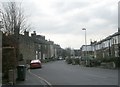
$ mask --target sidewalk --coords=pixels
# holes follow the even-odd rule
[[[48,84],[44,82],[44,81],[37,77],[36,77],[33,75],[27,70],[26,73],[26,77],[25,81],[18,81],[17,80],[16,85],[48,85]]]

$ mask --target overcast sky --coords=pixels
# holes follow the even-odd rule
[[[63,48],[69,47],[73,48],[78,49],[83,45],[85,44],[85,31],[82,30],[82,28],[86,28],[87,34],[87,44],[90,44],[90,40],[94,41],[95,40],[99,41],[99,40],[103,39],[108,36],[118,31],[118,1],[120,0],[23,0],[23,4],[24,10],[27,16],[28,20],[32,25],[31,24],[32,27],[31,32],[35,30],[37,33],[45,36],[47,40],[49,39],[53,41],[57,44],[58,44]]]

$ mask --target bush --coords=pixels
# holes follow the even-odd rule
[[[95,59],[90,62],[92,62],[92,66],[100,66],[101,62],[101,60],[99,59]]]
[[[77,59],[73,59],[75,60],[75,64],[80,64],[80,61],[78,57]]]
[[[120,61],[119,57],[113,57],[111,58],[104,58],[96,60],[101,62],[99,63],[105,62],[103,63],[107,63],[114,62],[115,63],[116,67],[120,67],[120,62],[118,61]]]
[[[72,63],[72,59],[71,58],[67,58],[66,61],[69,65],[70,64]]]
[[[78,59],[68,58],[67,57],[66,62],[69,64],[74,64],[72,65],[80,64],[80,60],[77,58]]]

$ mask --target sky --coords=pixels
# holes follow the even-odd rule
[[[120,30],[120,0],[118,3],[118,26]]]
[[[95,41],[95,40],[99,41],[114,33],[118,31],[118,1],[120,0],[22,0],[22,5],[28,21],[31,25],[31,29],[30,32],[35,31],[38,33],[36,34],[44,35],[48,41],[49,39],[53,41],[54,41],[55,44],[59,44],[62,48],[70,47],[74,49],[78,49],[83,45],[85,44],[85,31],[82,30],[82,28],[86,28],[87,45],[91,44],[90,43],[90,41]]]

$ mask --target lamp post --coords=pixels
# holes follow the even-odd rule
[[[87,45],[86,34],[86,28],[81,29],[85,31],[85,56],[87,56]]]

